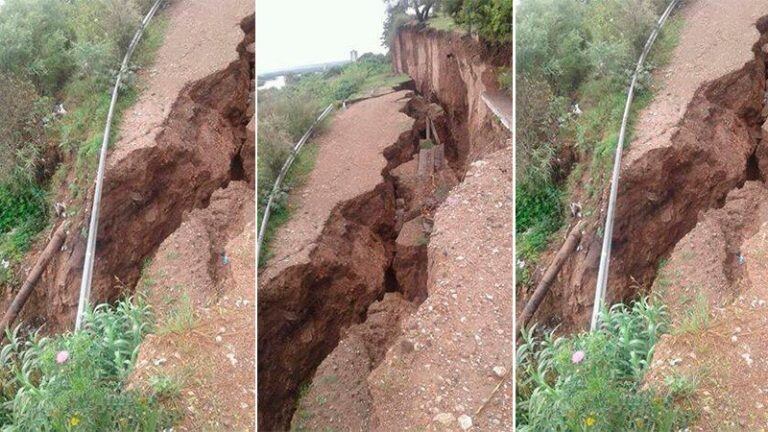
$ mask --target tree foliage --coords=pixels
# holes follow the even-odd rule
[[[443,11],[449,15],[458,23],[467,26],[470,30],[475,31],[482,37],[488,40],[501,41],[512,41],[513,0],[445,0],[442,4]]]
[[[568,153],[593,165],[580,166],[578,171],[588,168],[594,183],[582,186],[586,193],[580,198],[587,201],[601,186],[601,168],[615,146],[615,138],[630,74],[656,19],[666,6],[666,0],[606,0],[598,1],[566,0],[522,0],[518,6],[516,27],[518,44],[516,48],[517,82],[517,142],[518,250],[526,252],[525,260],[529,262],[547,244],[549,236],[559,228],[563,219],[564,181],[569,172],[557,160],[557,155]],[[642,84],[637,98],[642,99],[645,94]],[[520,226],[521,215],[527,223]],[[656,49],[664,49],[661,43]]]

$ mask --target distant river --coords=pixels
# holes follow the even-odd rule
[[[263,90],[273,88],[280,89],[286,85],[286,80],[284,74],[275,78],[266,81],[263,85],[258,87],[258,90]]]

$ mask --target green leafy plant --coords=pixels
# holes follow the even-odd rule
[[[630,307],[619,304],[602,313],[602,328],[593,332],[557,338],[551,333],[536,338],[534,327],[522,331],[522,341],[517,351],[517,431],[577,431],[584,430],[607,431],[668,431],[683,428],[690,414],[673,404],[673,394],[661,394],[642,386],[643,379],[652,358],[654,346],[669,325],[665,307],[643,299],[637,301]]]
[[[140,299],[128,299],[111,306],[104,304],[87,313],[84,328],[79,331],[51,337],[43,337],[36,332],[22,339],[17,329],[8,335],[9,342],[0,349],[0,403],[0,424],[3,432],[28,431],[110,430],[123,431],[155,431],[171,425],[173,414],[160,409],[157,394],[142,394],[126,387],[126,381],[133,367],[142,338],[151,328],[151,311]]]

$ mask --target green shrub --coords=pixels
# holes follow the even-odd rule
[[[33,183],[22,185],[7,185],[0,184],[0,206],[3,210],[0,214],[0,259],[18,259],[22,253],[26,251],[33,237],[44,227],[47,214],[47,201],[45,191]]]
[[[0,352],[0,399],[0,423],[4,432],[27,431],[65,431],[74,430],[97,431],[156,431],[171,425],[172,415],[159,407],[156,395],[145,395],[126,387],[126,380],[133,367],[141,340],[150,329],[151,315],[147,305],[126,299],[115,306],[100,305],[87,315],[83,330],[48,338],[34,334],[25,339],[20,338],[17,331],[9,335],[9,341]]]
[[[517,431],[671,431],[683,428],[691,414],[673,405],[673,394],[660,394],[643,386],[643,379],[653,356],[653,349],[660,336],[667,330],[668,320],[666,309],[660,305],[650,305],[646,299],[637,301],[632,307],[617,305],[602,314],[602,327],[598,331],[554,339],[552,332],[540,338],[533,336],[534,328],[522,331],[522,341],[517,351],[517,393],[516,397]],[[577,352],[584,355],[580,361]]]
[[[0,73],[0,104],[3,108],[0,112],[0,184],[16,182],[24,180],[33,180],[37,177],[36,172],[47,144],[44,125],[47,121],[47,110],[50,106],[50,98],[40,98],[32,82],[13,76]]]
[[[20,0],[7,0],[0,11],[0,72],[28,78],[35,84],[42,95],[54,95],[70,77],[75,67],[70,53],[71,43],[74,38],[74,30],[71,24],[72,7],[69,3],[58,0],[40,0],[36,1]]]
[[[74,191],[85,190],[92,177],[110,98],[109,90],[124,51],[138,26],[141,16],[139,12],[148,9],[149,0],[7,0],[0,9],[0,107],[0,191],[0,262],[16,262],[20,260],[33,238],[47,224],[46,197],[48,189],[59,189],[60,184],[50,185],[50,176],[56,168],[51,161],[75,159],[73,165],[59,168],[59,181],[65,181],[67,170],[75,168],[77,181],[68,185]],[[153,24],[147,31],[135,58],[139,65],[148,63],[162,38],[162,25]],[[135,100],[135,92],[128,88],[119,99],[116,118],[120,119],[120,111]],[[54,100],[63,102],[68,114],[61,119],[53,117]],[[11,271],[4,264],[0,269],[0,286],[8,281]],[[115,136],[119,130],[116,123],[112,128]]]
[[[569,187],[586,189],[587,194],[578,194],[583,209],[593,209],[608,178],[616,145],[631,72],[659,13],[666,7],[666,2],[659,0],[611,0],[596,2],[586,2],[578,0],[521,0],[517,15],[517,40],[522,42],[516,47],[517,73],[517,198],[516,213],[518,226],[523,221],[517,242],[518,249],[529,268],[535,265],[539,252],[546,246],[552,233],[558,230],[562,221],[561,198],[567,196]],[[648,70],[665,61],[675,44],[675,28],[674,21],[665,28],[640,79],[632,112],[633,114],[651,101]],[[523,283],[528,282],[523,271],[518,280]],[[631,124],[626,142],[631,140]],[[555,159],[565,154],[565,161]]]

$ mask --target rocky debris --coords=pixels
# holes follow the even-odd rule
[[[437,414],[433,419],[434,422],[437,422],[445,426],[452,426],[456,423],[456,418],[453,414],[444,412],[444,413]]]
[[[470,429],[473,425],[472,418],[465,414],[461,415],[458,419],[459,425],[461,429],[465,431]]]
[[[426,178],[419,177],[417,173],[417,160],[414,158],[393,169],[390,173],[394,180],[398,199],[402,200],[398,206],[397,219],[397,226],[400,227],[404,223],[425,214],[431,214],[445,199],[450,191],[458,182],[455,172],[448,166],[436,171],[430,176]]]

